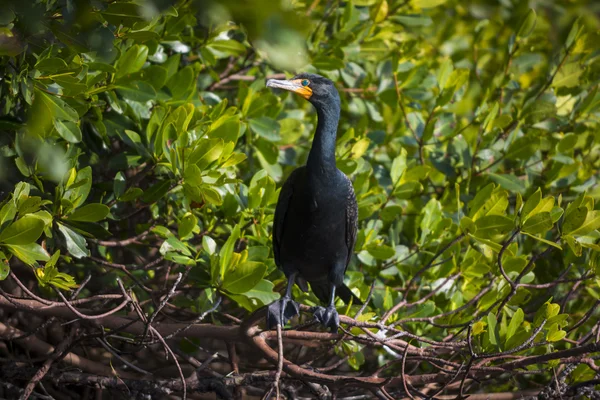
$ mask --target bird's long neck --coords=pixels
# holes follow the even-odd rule
[[[340,114],[340,107],[339,103],[335,101],[324,107],[317,107],[317,111],[318,121],[313,143],[307,161],[307,168],[309,173],[321,175],[336,170],[336,161],[335,154],[337,130]]]

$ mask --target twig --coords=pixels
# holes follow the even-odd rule
[[[52,364],[57,360],[62,357],[67,350],[70,346],[74,339],[77,330],[77,326],[72,326],[69,335],[62,341],[59,344],[54,350],[48,359],[44,362],[42,366],[29,381],[23,393],[20,398],[20,400],[24,400],[28,399],[37,384],[42,380],[49,370]]]
[[[283,368],[283,348],[282,329],[281,324],[277,324],[277,331],[278,353],[278,358],[277,369],[274,382],[274,386],[276,391],[276,399],[279,400],[280,398],[280,381]]]
[[[364,311],[368,305],[372,297],[374,290],[376,282],[374,279],[371,285],[367,298],[361,307],[357,312],[354,318],[357,319]]]
[[[126,239],[120,240],[109,240],[103,241],[105,240],[89,239],[93,242],[98,245],[108,247],[125,247],[141,240],[145,239],[154,227],[152,224],[148,229],[137,235]]]
[[[109,344],[102,339],[100,338],[96,338],[96,342],[97,340],[102,346],[103,347],[115,357],[132,369],[144,375],[152,375],[152,373],[142,369],[131,363],[122,357],[115,351],[112,348]]]
[[[90,320],[101,319],[111,315],[119,311],[125,307],[129,303],[130,299],[125,298],[125,300],[113,309],[101,314],[95,315],[87,315],[80,312],[72,306],[70,301],[64,297],[64,295],[58,289],[54,288],[55,291],[63,301],[64,304],[76,315],[80,318],[86,320]]]
[[[414,397],[410,392],[408,388],[408,384],[406,380],[405,368],[406,364],[406,358],[407,360],[409,345],[408,347],[408,343],[405,347],[404,352],[402,356],[401,373],[401,377],[403,385],[404,390],[406,394],[409,398],[414,400]]]

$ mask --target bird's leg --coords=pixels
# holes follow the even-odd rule
[[[318,321],[323,325],[331,330],[332,332],[337,333],[339,325],[339,316],[334,304],[335,302],[335,292],[336,288],[335,284],[331,283],[330,302],[327,308],[319,307],[318,306],[314,314]]]
[[[292,299],[292,289],[298,272],[293,272],[288,278],[287,288],[284,296],[270,304],[267,309],[267,328],[271,329],[278,325],[284,326],[290,319],[299,314],[299,304]]]

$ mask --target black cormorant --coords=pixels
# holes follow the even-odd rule
[[[348,304],[353,297],[355,305],[361,302],[343,283],[344,274],[351,257],[356,239],[358,210],[352,183],[336,166],[335,150],[337,129],[340,116],[340,97],[332,81],[316,74],[302,73],[289,80],[268,80],[267,87],[283,89],[298,94],[313,104],[317,112],[318,121],[313,143],[305,166],[300,167],[293,171],[281,189],[275,213],[273,233],[273,246],[276,265],[285,273],[288,280],[286,294],[268,307],[267,324],[269,329],[278,324],[283,325],[299,312],[299,305],[292,299],[291,290],[295,282],[304,291],[308,290],[306,282],[310,283],[312,290],[321,301],[328,304],[327,308],[318,307],[314,315],[322,324],[336,332],[339,324],[339,317],[334,305],[335,295],[339,295]]]

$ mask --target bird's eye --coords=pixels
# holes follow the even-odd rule
[[[310,80],[305,79],[301,81],[302,86],[308,86],[310,82],[308,81]]]

